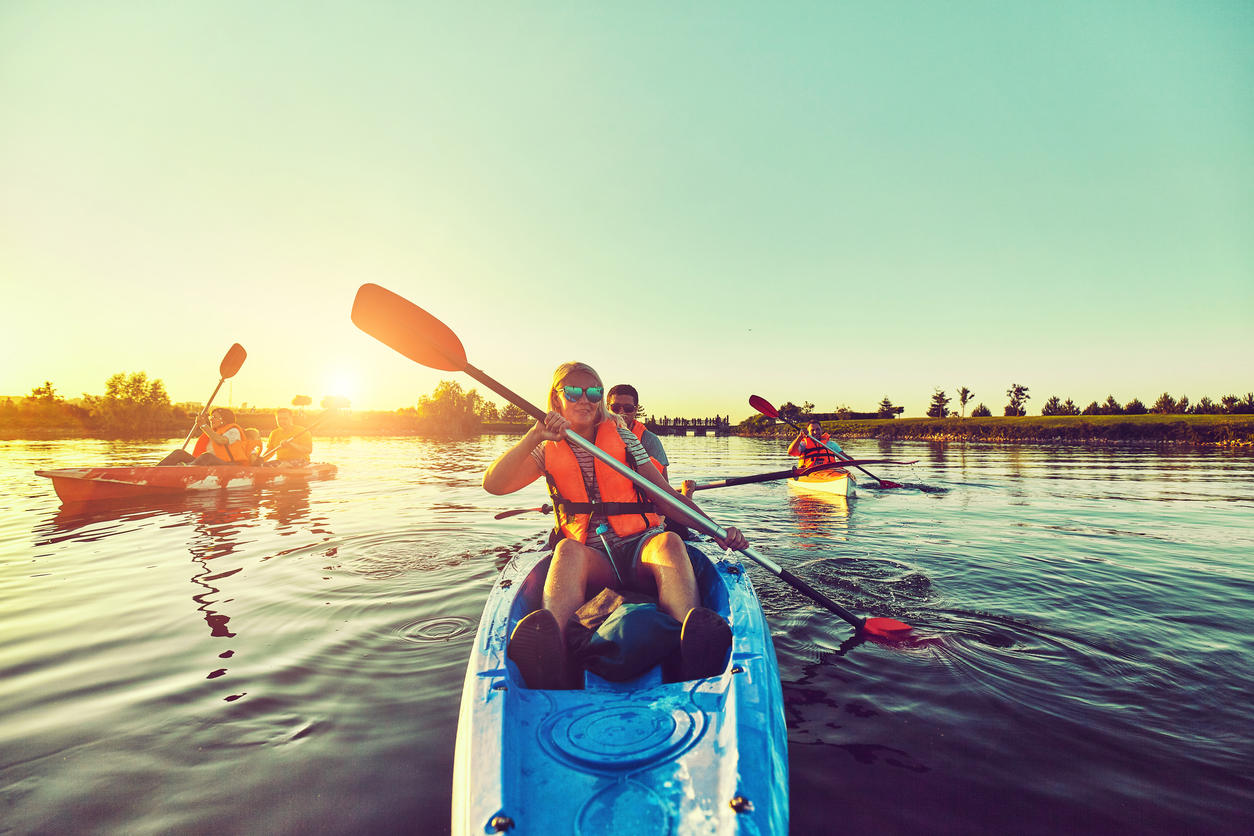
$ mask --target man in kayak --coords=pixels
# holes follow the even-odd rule
[[[267,444],[267,450],[277,450],[274,457],[280,466],[302,466],[307,464],[313,449],[312,435],[305,427],[295,423],[292,409],[284,407],[275,411],[276,429],[271,432]]]
[[[821,424],[816,418],[808,422],[806,430],[798,434],[788,449],[788,455],[801,458],[797,468],[803,469],[836,463],[839,459],[831,450],[841,451],[840,446],[832,440],[830,434],[824,432]]]
[[[667,479],[669,462],[662,444],[657,435],[646,429],[644,424],[636,419],[639,408],[638,391],[631,384],[617,384],[609,390],[607,397],[608,405],[611,412],[622,417],[627,427],[641,442],[646,451],[659,465],[663,479]]]
[[[549,413],[488,467],[483,479],[484,489],[495,495],[514,493],[544,476],[549,485],[559,534],[543,593],[543,608],[524,616],[511,635],[507,651],[530,688],[567,688],[565,629],[576,609],[605,588],[657,593],[658,609],[682,624],[680,637],[681,673],[685,680],[721,673],[731,641],[730,626],[716,613],[700,605],[695,576],[681,537],[664,529],[652,501],[627,478],[564,437],[567,430],[572,430],[686,505],[698,509],[669,486],[636,436],[605,409],[603,384],[597,372],[584,363],[565,363],[556,369],[548,397]],[[745,548],[748,542],[736,528],[728,528],[720,547]]]

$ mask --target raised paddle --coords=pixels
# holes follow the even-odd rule
[[[750,405],[761,413],[769,417],[782,420],[817,443],[822,445],[839,458],[849,463],[880,483],[880,487],[886,489],[903,487],[901,484],[883,479],[861,467],[848,455],[815,438],[790,419],[780,413],[769,402],[757,395],[751,395],[749,401]]]
[[[847,466],[857,466],[865,464],[900,464],[904,465],[913,464],[917,461],[899,461],[879,459],[857,460],[849,459],[838,463],[822,464],[803,469],[795,467],[788,470],[731,478],[704,483],[695,484],[689,489],[693,491],[702,490],[800,477],[825,470],[843,468]]]
[[[409,359],[435,369],[464,372],[537,420],[542,422],[546,413],[468,362],[460,339],[443,322],[406,299],[376,284],[364,284],[358,289],[350,316],[355,325]],[[650,495],[666,512],[692,521],[694,527],[717,539],[725,539],[728,532],[701,512],[676,499],[649,480],[572,430],[566,429],[566,441],[580,446]],[[895,619],[858,617],[751,547],[745,547],[741,553],[859,630],[883,638],[902,638],[913,628]]]
[[[247,355],[245,350],[240,344],[236,343],[230,347],[220,363],[220,379],[201,412],[197,414],[197,419],[184,441],[180,449],[184,450],[194,434],[199,424],[199,419],[208,412],[213,401],[225,380],[232,378],[240,369]]]

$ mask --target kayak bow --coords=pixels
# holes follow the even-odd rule
[[[486,603],[464,682],[454,764],[452,833],[479,834],[514,830],[521,833],[710,834],[754,833],[787,834],[789,816],[787,738],[780,680],[771,635],[749,577],[738,560],[711,557],[690,544],[689,551],[704,605],[726,617],[734,632],[728,667],[718,676],[693,681],[663,682],[659,666],[631,681],[615,684],[585,672],[584,690],[529,690],[506,653],[507,638],[520,618],[539,607],[550,556],[544,553],[518,554],[507,564]]]

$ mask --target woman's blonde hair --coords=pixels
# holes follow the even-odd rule
[[[601,377],[592,367],[585,363],[574,361],[569,361],[558,366],[554,373],[547,400],[549,410],[561,412],[562,406],[562,396],[560,392],[564,380],[571,375],[578,372],[584,373],[594,378],[597,386],[604,387]],[[619,417],[608,411],[606,404],[607,399],[604,395],[597,405],[601,415],[600,421],[610,419],[623,426],[626,424]]]

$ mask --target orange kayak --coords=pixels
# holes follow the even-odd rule
[[[194,465],[82,468],[36,471],[36,475],[51,479],[55,491],[63,503],[73,503],[186,493],[193,491],[207,491],[297,483],[333,477],[338,469],[333,464],[312,464],[302,467],[205,466]]]

